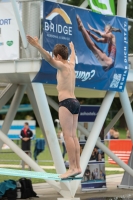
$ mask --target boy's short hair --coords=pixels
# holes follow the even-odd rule
[[[29,123],[27,122],[25,122],[25,125],[29,126]]]
[[[55,55],[57,58],[58,53],[62,58],[63,60],[67,60],[68,58],[69,53],[68,50],[67,46],[66,46],[62,44],[56,44],[54,47],[53,51],[54,57]]]

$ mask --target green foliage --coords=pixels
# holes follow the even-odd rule
[[[64,0],[63,3],[71,4],[72,5],[79,6],[85,1],[83,0]]]
[[[133,20],[133,1],[131,0],[127,0],[127,18],[132,18]],[[63,3],[71,4],[72,5],[79,6],[85,1],[83,0],[64,0]],[[114,0],[115,4],[115,9],[117,14],[117,0]],[[88,4],[88,8],[91,8],[89,6]]]
[[[132,18],[133,20],[133,1],[131,0],[126,1],[128,2],[127,7],[127,16],[128,18]]]

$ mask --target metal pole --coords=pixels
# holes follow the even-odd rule
[[[33,109],[38,122],[39,126],[41,129],[45,138],[47,139],[45,133],[44,127],[42,123],[41,117],[39,112],[37,104],[33,91],[30,86],[29,84],[26,90],[27,91],[27,95],[31,104]]]
[[[102,128],[107,115],[113,100],[115,96],[115,92],[107,92],[105,96],[103,101],[96,118],[94,124],[86,142],[86,143],[81,156],[80,163],[82,171],[81,177],[83,175],[90,158],[95,145],[99,135]],[[78,188],[78,186],[80,183],[80,181],[75,181],[71,183],[72,187],[73,195],[75,194]]]
[[[111,151],[101,142],[98,140],[97,139],[96,145],[104,152],[115,161],[118,165],[124,169],[132,176],[133,176],[133,170],[126,164],[120,159]],[[51,105],[58,113],[58,104],[51,99],[51,98],[47,96],[48,101],[49,105]],[[78,123],[78,130],[80,130],[84,135],[88,137],[90,134],[83,126]],[[89,152],[88,148],[87,150],[87,154]],[[85,159],[86,161],[86,156]],[[95,127],[95,124],[94,125]],[[82,155],[81,156],[82,158]]]
[[[112,128],[122,115],[123,113],[123,108],[121,108],[115,116],[108,125],[105,129],[104,131],[104,135],[108,133],[108,131]],[[130,105],[133,100],[133,95],[129,98],[130,100]]]
[[[30,22],[29,24],[28,33],[30,35],[34,37],[35,37],[35,36],[39,38],[40,37],[39,33],[40,35],[40,13],[41,3],[39,2],[31,2],[30,5],[30,12],[28,16],[30,17],[28,18]],[[30,53],[31,51],[31,56],[32,58],[36,58],[39,57],[38,50],[32,46],[30,45],[29,44]]]
[[[30,23],[29,18],[30,7],[30,3],[28,2],[23,2],[21,3],[22,7],[22,22],[24,30],[26,35],[28,34],[29,24]],[[26,49],[22,48],[21,53],[21,58],[26,58],[27,57],[26,54],[25,50]],[[30,53],[29,56],[30,57],[31,57]]]
[[[104,152],[110,157],[121,167],[126,171],[133,177],[133,169],[132,169],[119,158],[111,151],[101,142],[99,141],[97,141],[96,145]]]
[[[86,8],[88,5],[88,0],[86,0],[79,6],[82,8]]]
[[[12,101],[9,109],[6,116],[2,126],[1,131],[5,133],[6,134],[7,134],[9,130],[13,120],[16,114],[21,101],[27,85],[19,85],[15,93],[14,97]],[[2,147],[3,143],[4,142],[0,141],[0,150]]]
[[[2,109],[2,108],[8,101],[13,95],[15,92],[17,88],[17,85],[13,84],[8,84],[6,88],[0,93],[0,109]]]
[[[31,84],[32,86],[35,98],[37,104],[41,119],[43,126],[45,130],[45,132],[49,146],[56,169],[57,173],[61,174],[65,172],[66,170],[63,159],[59,145],[59,143],[57,139],[57,137],[54,126],[50,111],[47,100],[44,89],[43,84],[39,83],[38,84],[34,83]],[[67,191],[65,195],[69,196],[71,189],[70,191],[70,186],[67,182],[65,185],[66,185],[69,191]]]
[[[101,141],[97,140],[96,145],[97,146],[110,157],[121,167],[124,169],[130,174],[132,173],[131,177],[132,175],[133,177],[133,170],[119,158],[111,151],[109,151],[111,150],[107,148]],[[84,133],[86,137],[87,136],[88,138],[89,133],[82,125],[78,124],[78,129]]]
[[[123,109],[126,121],[130,134],[132,142],[133,142],[133,113],[131,105],[129,100],[128,95],[126,88],[125,88],[123,92],[121,93],[119,93],[120,99]]]
[[[11,0],[12,6],[14,11],[15,17],[16,15],[16,20],[19,28],[21,37],[22,39],[23,45],[25,49],[27,57],[31,56],[30,55],[29,49],[26,47],[28,47],[28,43],[24,30],[20,17],[19,12],[17,6],[17,4],[15,0]]]
[[[22,160],[26,163],[35,171],[42,172],[46,172],[34,161],[22,150],[11,140],[1,131],[0,132],[0,139],[12,149]],[[46,180],[56,191],[60,192],[60,187],[61,186],[57,185],[56,181]]]
[[[34,96],[35,96],[38,107],[40,114],[42,120],[43,118],[43,124],[45,131],[47,139],[48,140],[51,151],[53,158],[57,171],[57,173],[64,173],[66,171],[64,163],[59,146],[59,141],[58,143],[57,137],[54,126],[53,122],[49,108],[46,97],[43,85],[41,83],[35,84],[37,83],[32,83],[33,93],[34,91]]]
[[[130,168],[131,170],[131,168],[120,159],[111,151],[109,151],[111,150],[107,148],[103,143],[98,140],[97,139],[96,145],[104,152],[116,162],[117,164],[130,173],[132,173],[132,175],[133,177],[133,172],[131,172]],[[78,124],[78,129],[81,131],[88,137],[89,133],[82,125]]]
[[[117,0],[117,15],[118,15],[122,17],[126,17],[127,4],[127,0]]]
[[[47,136],[46,138],[45,130],[43,124],[44,119],[41,118],[40,114],[36,100],[35,96],[32,89],[31,88],[30,84],[27,88],[27,94],[28,96],[34,111],[36,117],[40,127],[42,131],[46,141],[47,141]],[[64,192],[65,194],[68,190],[68,186],[69,187],[68,183],[60,183],[61,188],[60,193],[63,197],[64,196]],[[47,142],[49,149],[52,155],[52,153],[50,148],[50,144]]]

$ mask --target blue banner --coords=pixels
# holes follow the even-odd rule
[[[78,122],[94,122],[100,107],[99,105],[94,105],[96,106],[91,105],[93,106],[89,105],[81,105],[80,107],[80,111],[78,119]]]
[[[69,42],[73,41],[75,47],[76,55],[76,66],[75,70],[76,76],[76,87],[89,88],[101,90],[123,91],[126,81],[128,73],[128,19],[116,16],[108,16],[96,13],[83,9],[47,1],[45,1],[44,4],[43,34],[43,46],[52,56],[52,51],[55,45],[58,43],[64,44],[69,47]],[[39,82],[49,84],[56,84],[56,69],[52,68],[44,59],[40,70],[36,76],[33,82]]]

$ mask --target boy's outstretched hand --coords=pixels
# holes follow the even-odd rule
[[[70,41],[69,46],[72,51],[74,49],[74,45],[73,42],[71,42]]]
[[[34,38],[28,35],[27,34],[27,39],[29,43],[33,46],[37,48],[39,45],[39,41],[37,37],[34,37]]]

